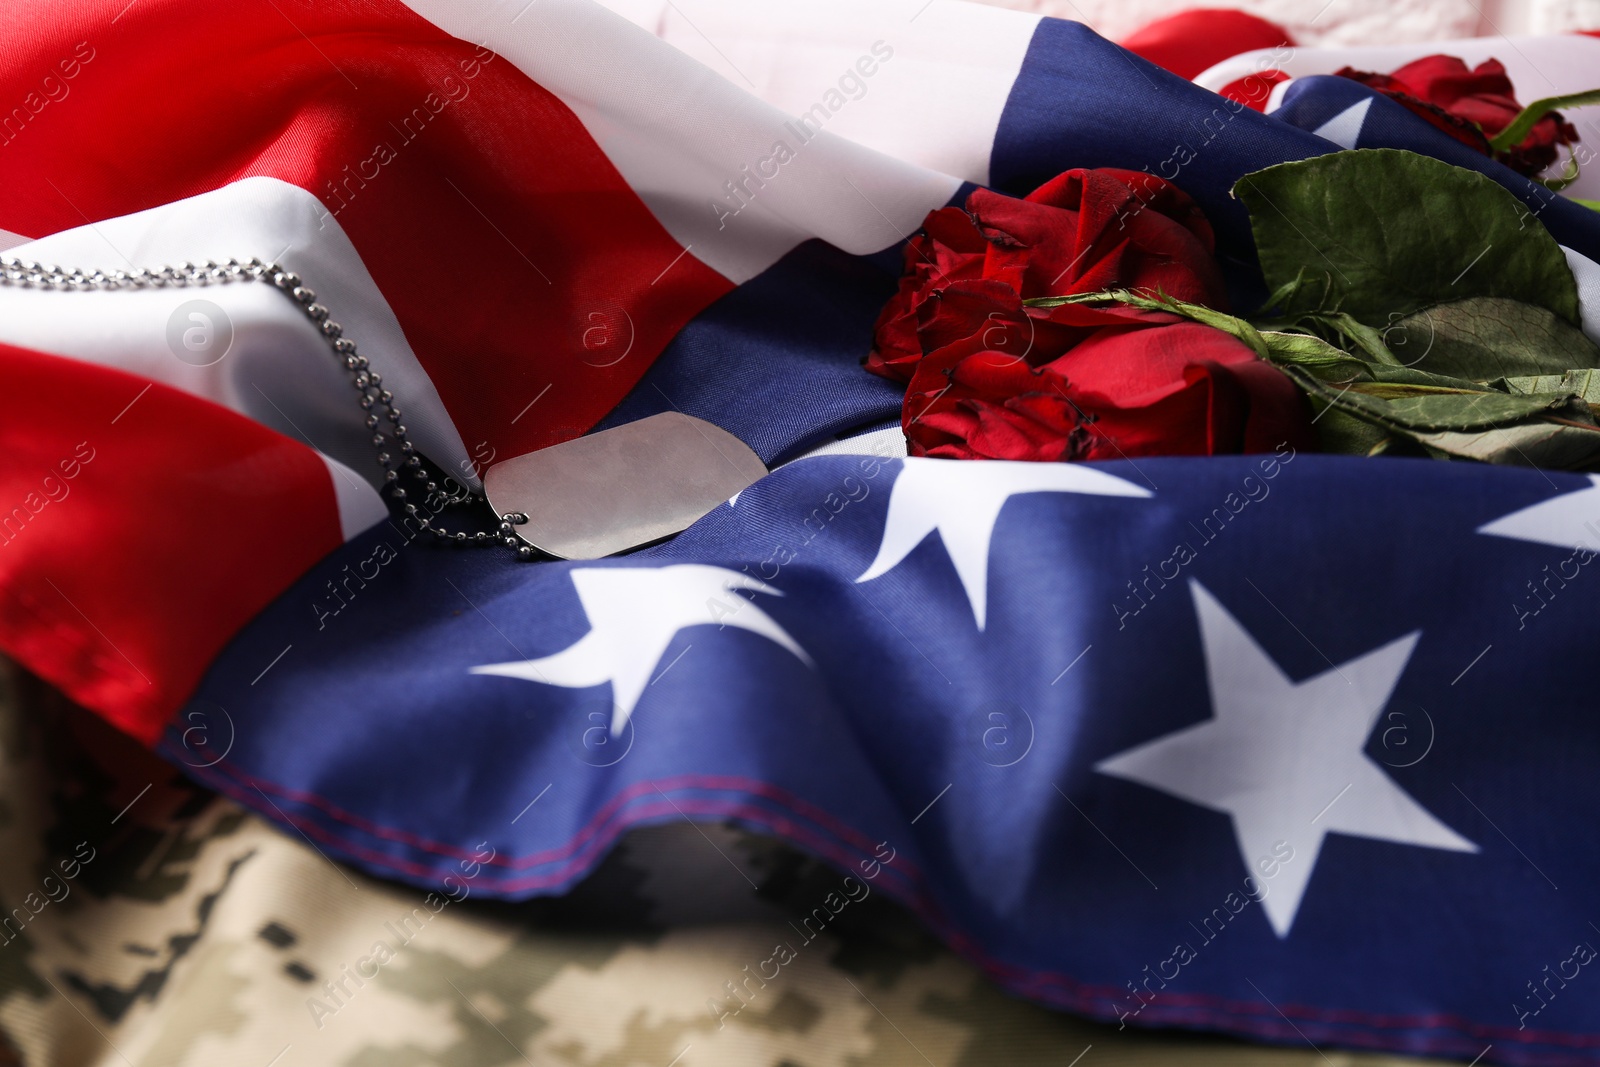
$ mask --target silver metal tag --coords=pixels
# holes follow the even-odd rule
[[[666,412],[491,465],[483,479],[486,497],[496,513],[522,512],[530,521],[515,527],[517,535],[537,549],[563,559],[595,559],[645,545],[681,531],[768,472],[766,466],[743,441],[712,423],[677,412]]]

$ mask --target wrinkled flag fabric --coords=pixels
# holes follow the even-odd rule
[[[848,437],[896,421],[901,395],[857,365],[899,272],[899,247],[927,213],[982,185],[1019,195],[1070,167],[1115,166],[1170,176],[1207,211],[1237,305],[1262,296],[1245,213],[1228,191],[1245,172],[1358,144],[1409,147],[1482,171],[1517,195],[1568,251],[1580,284],[1600,252],[1594,213],[1454,144],[1355,83],[1297,76],[1265,116],[1158,69],[1076,24],[950,2],[790,6],[524,0],[197,7],[180,0],[76,2],[14,13],[0,83],[1,225],[24,259],[104,271],[260,255],[300,273],[393,388],[419,449],[471,485],[490,462],[669,409],[701,416],[741,436],[776,471],[669,543],[606,562],[537,564],[427,547],[382,505],[367,431],[322,337],[287,300],[260,284],[100,293],[0,287],[1,470],[0,646],[212,787],[365,869],[445,892],[451,878],[512,899],[568,888],[633,824],[727,818],[782,837],[838,865],[842,895],[795,931],[800,943],[861,883],[885,888],[1014,992],[1105,1020],[1534,1065],[1594,1062],[1600,1025],[1582,990],[1597,934],[1582,903],[1600,860],[1572,828],[1596,810],[1592,700],[1573,671],[1594,645],[1583,593],[1600,487],[1578,475],[1297,454],[1070,466],[900,460],[891,434]],[[1600,40],[1555,38],[1518,47],[1600,53]],[[192,328],[221,355],[183,359]],[[778,948],[751,970],[776,981]]]

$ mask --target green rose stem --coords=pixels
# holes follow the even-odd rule
[[[1373,456],[1389,451],[1399,439],[1409,439],[1429,454],[1467,459],[1533,464],[1525,434],[1542,424],[1551,433],[1575,434],[1554,446],[1567,460],[1557,465],[1591,469],[1600,461],[1600,426],[1585,420],[1600,409],[1568,389],[1522,393],[1502,388],[1512,378],[1489,382],[1422,371],[1398,357],[1385,342],[1385,333],[1340,312],[1312,312],[1260,324],[1156,293],[1112,289],[1098,293],[1026,299],[1023,306],[1045,310],[1067,304],[1111,303],[1177,314],[1228,333],[1273,364],[1321,407],[1334,409],[1354,421],[1322,423],[1324,448]],[[1354,347],[1352,353],[1307,330],[1315,328]]]
[[[1510,124],[1488,142],[1492,151],[1498,154],[1519,145],[1539,121],[1552,111],[1586,106],[1600,103],[1600,89],[1541,99],[1525,107]],[[1576,154],[1569,151],[1566,168],[1563,174],[1555,178],[1534,180],[1554,191],[1560,191],[1577,180],[1580,170]]]
[[[1600,88],[1583,92],[1540,99],[1526,106],[1509,125],[1489,141],[1490,148],[1497,153],[1506,151],[1521,143],[1539,121],[1552,111],[1600,104]]]
[[[1224,331],[1246,344],[1262,359],[1269,359],[1270,353],[1269,346],[1260,331],[1248,321],[1198,305],[1186,303],[1160,294],[1147,295],[1127,290],[1109,290],[1096,293],[1023,299],[1023,306],[1048,309],[1068,304],[1119,303],[1141,309],[1172,312]]]

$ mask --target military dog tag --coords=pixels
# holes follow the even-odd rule
[[[767,467],[743,441],[710,422],[676,412],[666,412],[493,464],[483,478],[486,497],[496,513],[521,512],[530,520],[514,528],[519,537],[537,549],[563,559],[596,559],[648,544],[681,531],[767,473]]]

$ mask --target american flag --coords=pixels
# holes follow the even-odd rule
[[[1581,204],[1599,169],[1561,197],[1468,150],[1336,68],[1386,69],[1437,48],[1269,49],[1229,57],[1189,82],[1071,22],[949,0],[785,4],[592,0],[68,0],[8,6],[0,73],[0,225],[13,281],[0,292],[0,649],[208,785],[369,872],[434,888],[493,846],[474,887],[513,900],[570,888],[630,826],[721,818],[779,835],[894,896],[1013,992],[1106,1021],[1531,1065],[1600,1061],[1593,981],[1600,858],[1582,828],[1599,810],[1587,568],[1600,544],[1600,479],[1532,470],[1296,453],[1058,465],[904,459],[899,388],[860,369],[908,239],[927,214],[983,186],[1019,196],[1070,167],[1116,167],[1170,177],[1212,220],[1227,282],[1242,307],[1263,296],[1244,208],[1228,192],[1243,173],[1344,148],[1403,147],[1487,173],[1567,248],[1587,313],[1600,306],[1600,218]],[[612,560],[523,564],[505,552],[438,549],[385,504],[371,434],[323,330],[270,283],[180,284],[145,272],[258,260],[297,274],[392,390],[418,453],[470,489],[495,462],[672,410],[707,420],[743,440],[772,472],[671,540]],[[1495,55],[1540,97],[1592,88],[1600,39],[1569,36],[1450,43],[1468,61]],[[1270,68],[1289,75],[1262,114],[1213,93]],[[95,271],[147,283],[97,287]]]

